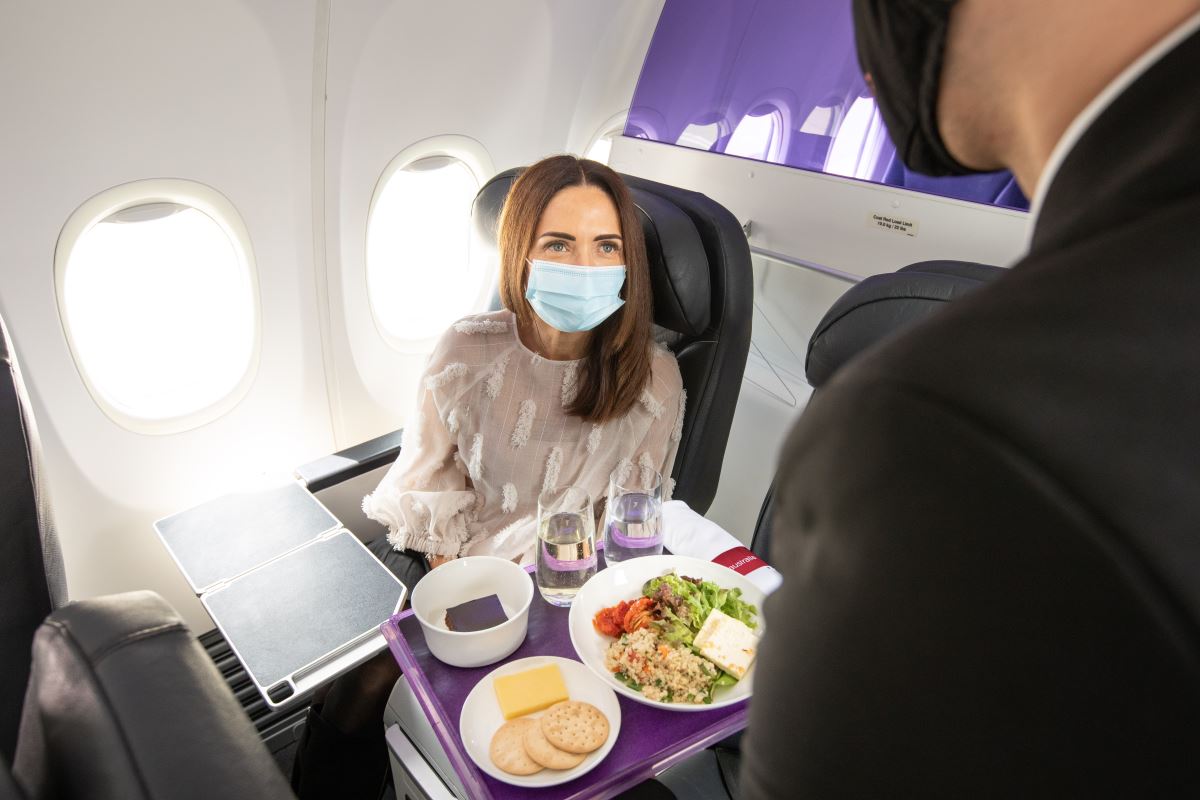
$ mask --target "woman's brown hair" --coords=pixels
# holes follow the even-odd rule
[[[535,314],[525,297],[528,269],[527,261],[542,212],[558,192],[572,186],[591,186],[601,189],[612,199],[619,216],[627,278],[621,293],[624,305],[595,329],[577,379],[576,399],[566,408],[567,413],[591,422],[602,422],[624,415],[639,399],[651,376],[652,304],[649,270],[642,229],[631,195],[621,178],[609,166],[565,154],[544,159],[527,168],[512,186],[501,214],[499,229],[500,273],[500,297],[505,307],[514,312],[522,330],[531,328]]]

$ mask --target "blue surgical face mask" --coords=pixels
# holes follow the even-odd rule
[[[624,303],[619,294],[626,278],[625,266],[599,267],[576,266],[541,260],[531,260],[526,295],[537,316],[552,327],[563,332],[581,332],[593,329],[617,311]]]

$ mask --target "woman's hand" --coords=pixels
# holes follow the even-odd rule
[[[430,569],[435,569],[440,566],[455,558],[453,555],[443,556],[426,555],[426,559]]]

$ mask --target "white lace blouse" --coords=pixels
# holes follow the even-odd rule
[[[651,379],[628,414],[601,424],[588,423],[563,412],[576,390],[577,361],[550,361],[527,349],[516,334],[515,315],[506,310],[466,318],[454,324],[437,343],[422,380],[417,410],[404,432],[402,452],[376,489],[362,501],[365,514],[389,528],[388,539],[396,549],[409,548],[431,555],[493,555],[530,564],[533,558],[538,494],[545,488],[571,484],[585,487],[597,504],[605,496],[610,478],[637,468],[662,472],[665,501],[674,485],[669,479],[682,429],[686,396],[674,355],[658,345],[654,348]]]

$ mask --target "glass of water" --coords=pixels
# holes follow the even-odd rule
[[[591,498],[588,492],[577,486],[567,486],[543,491],[538,500],[538,540],[536,558],[536,575],[539,591],[546,601],[557,606],[569,606],[584,583],[597,572],[598,564],[595,543],[595,523]]]
[[[605,557],[607,562],[614,563],[645,555],[660,555],[663,549],[661,505],[662,501],[661,475],[652,469],[634,468],[622,482],[615,478],[610,481],[606,507],[605,530]]]

